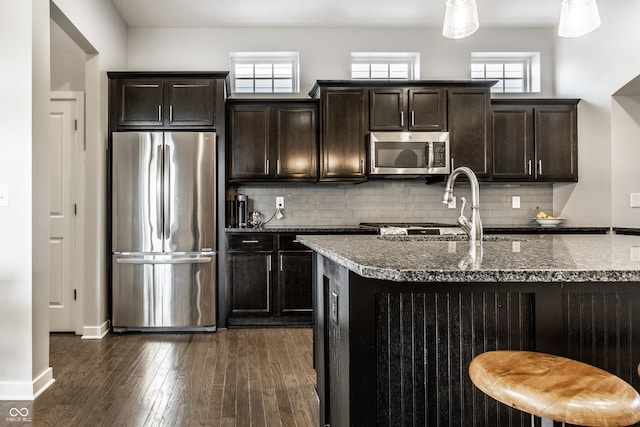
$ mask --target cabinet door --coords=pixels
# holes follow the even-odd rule
[[[317,110],[314,104],[313,106],[286,107],[279,107],[275,109],[275,145],[277,161],[275,175],[279,179],[315,181],[317,177]]]
[[[472,169],[478,177],[486,177],[490,176],[489,161],[491,154],[491,141],[489,127],[490,94],[488,89],[462,89],[457,88],[448,90],[448,130],[450,134],[450,146],[452,169],[462,166],[466,166]]]
[[[263,316],[271,314],[272,310],[271,297],[271,253],[230,253],[228,257],[228,265],[227,269],[230,295],[230,315],[235,316]]]
[[[214,126],[215,96],[215,81],[211,79],[197,80],[171,81],[167,83],[168,97],[168,117],[166,117],[166,121],[169,126],[176,126],[199,127],[203,126],[210,127]]]
[[[228,127],[227,131],[229,140],[229,180],[242,180],[265,179],[273,176],[271,170],[276,167],[270,162],[273,157],[271,152],[270,137],[271,128],[270,123],[270,107],[262,105],[252,106],[239,105],[230,107],[228,111]]]
[[[401,130],[406,129],[405,105],[403,89],[371,89],[369,92],[369,109],[370,113],[369,122],[369,126],[370,130]]]
[[[163,82],[158,80],[135,79],[137,80],[118,80],[116,88],[117,92],[114,97],[116,102],[117,124],[118,127],[158,127],[163,125]]]
[[[300,315],[311,314],[313,310],[312,299],[312,259],[313,251],[279,251],[279,270],[278,289],[279,309],[280,315]]]
[[[533,110],[526,107],[494,107],[492,113],[493,155],[493,179],[518,180],[534,180],[533,166],[534,156]]]
[[[445,90],[436,88],[422,88],[420,89],[410,89],[408,92],[408,127],[411,130],[424,131],[442,131],[446,130],[446,105]]]
[[[577,164],[577,109],[575,105],[565,105],[563,106],[544,106],[536,107],[534,111],[536,159],[536,176],[538,180],[561,181],[577,181],[578,177]]]
[[[365,119],[367,115],[365,89],[327,89],[322,92],[321,97],[322,121],[320,181],[362,181],[366,180],[365,169]]]

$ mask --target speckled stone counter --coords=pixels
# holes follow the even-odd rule
[[[330,233],[343,234],[347,233],[352,234],[371,234],[371,230],[364,230],[356,226],[335,226],[329,225],[307,226],[288,226],[266,225],[261,228],[246,227],[244,228],[231,227],[225,228],[225,233],[323,233]]]
[[[505,240],[486,241],[477,249],[475,259],[469,252],[470,246],[467,241],[439,241],[425,240],[418,236],[404,240],[385,239],[381,236],[352,235],[298,236],[300,242],[338,264],[363,277],[401,282],[623,282],[640,281],[640,236],[608,234],[604,235],[514,235],[504,236]]]

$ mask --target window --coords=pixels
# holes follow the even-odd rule
[[[295,52],[267,52],[263,53],[249,52],[233,52],[231,56],[231,68],[232,92],[237,93],[292,93],[299,92],[299,54]]]
[[[540,92],[540,66],[539,53],[522,52],[490,53],[492,52],[472,52],[471,73],[471,80],[499,80],[491,89],[492,93],[515,93],[536,92]]]
[[[406,53],[402,52],[379,53],[365,52],[352,52],[351,57],[351,80],[414,80],[419,79],[419,68],[420,58],[419,53],[413,52]]]

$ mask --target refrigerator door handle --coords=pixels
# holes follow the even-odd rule
[[[162,145],[157,146],[156,167],[156,218],[157,222],[156,226],[157,234],[157,239],[162,239],[163,235],[163,216],[162,218],[163,195],[162,191],[158,190],[163,188],[162,167]]]
[[[168,259],[164,259],[137,257],[116,258],[115,261],[119,264],[202,264],[211,262],[213,258],[209,256],[200,256],[196,257],[175,257]]]
[[[171,234],[171,205],[173,202],[171,192],[171,166],[170,147],[166,142],[163,146],[163,187],[164,199],[163,203],[164,207],[163,218],[164,238],[166,243],[169,239]],[[164,250],[169,252],[173,249],[165,247]]]

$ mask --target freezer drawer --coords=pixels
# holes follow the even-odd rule
[[[169,328],[174,329],[214,331],[216,326],[216,253],[197,254],[199,255],[113,255],[112,323],[114,331],[119,332],[127,330],[160,329]]]

